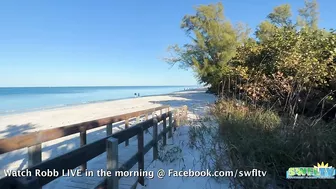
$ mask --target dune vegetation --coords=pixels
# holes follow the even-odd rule
[[[245,188],[336,188],[335,180],[312,179],[304,180],[286,180],[286,172],[289,167],[312,167],[320,162],[326,162],[336,167],[336,126],[335,122],[336,110],[336,32],[332,29],[323,29],[318,27],[319,14],[317,1],[312,0],[305,0],[305,6],[298,10],[298,19],[293,19],[290,5],[286,4],[275,7],[272,12],[267,15],[266,20],[260,23],[253,33],[247,25],[242,23],[234,24],[225,18],[222,3],[197,6],[195,15],[187,15],[183,18],[181,26],[191,42],[182,46],[174,45],[169,48],[173,55],[165,60],[171,64],[178,64],[181,68],[192,69],[200,82],[210,87],[208,91],[215,94],[219,97],[217,103],[213,105],[209,119],[202,120],[199,127],[190,130],[190,136],[194,142],[191,145],[200,149],[210,143],[213,148],[205,151],[203,159],[207,167],[218,170],[233,169],[238,169],[242,170],[256,168],[267,171],[267,176],[259,178],[247,177],[232,179],[234,186],[239,186]]]

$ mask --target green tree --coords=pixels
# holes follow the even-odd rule
[[[256,36],[259,40],[259,41],[263,42],[269,40],[275,33],[277,29],[277,27],[275,25],[268,21],[263,21],[258,27],[256,32]]]
[[[274,8],[272,13],[270,13],[267,17],[272,23],[280,27],[290,26],[292,24],[291,21],[290,17],[292,16],[291,9],[291,8],[289,4],[283,4],[285,5],[281,5]]]
[[[272,13],[270,13],[267,17],[268,20],[262,22],[257,28],[256,33],[255,33],[260,42],[263,42],[268,40],[281,28],[287,28],[285,29],[293,28],[291,17],[292,16],[290,4],[285,4],[281,5],[274,8]]]
[[[179,63],[182,68],[192,68],[196,73],[200,82],[211,85],[212,89],[221,94],[223,94],[226,79],[231,77],[229,76],[233,74],[229,61],[236,55],[236,49],[240,42],[245,41],[241,38],[246,38],[246,34],[247,30],[244,30],[242,25],[238,25],[236,29],[224,16],[224,9],[222,3],[207,5],[202,5],[196,8],[196,15],[186,15],[183,19],[181,27],[186,33],[187,36],[191,39],[191,43],[185,45],[180,48],[177,44],[169,48],[174,52],[174,56],[165,60],[172,64]]]
[[[305,4],[304,8],[300,9],[299,10],[298,24],[299,26],[314,29],[318,29],[318,23],[319,15],[318,8],[318,4],[316,0],[305,0]]]
[[[292,13],[288,4],[277,6],[258,27],[256,33],[257,39],[248,38],[249,30],[245,25],[241,24],[234,26],[224,17],[222,4],[203,5],[196,8],[196,15],[187,15],[183,18],[181,27],[189,38],[190,42],[181,46],[176,45],[169,47],[174,55],[165,60],[173,65],[177,63],[180,67],[193,69],[200,82],[211,86],[209,90],[222,96],[229,94],[233,96],[245,97],[246,101],[262,104],[275,105],[292,113],[296,112],[299,103],[321,99],[336,87],[336,38],[335,32],[317,29],[317,8],[315,1],[306,1],[305,8],[299,10],[305,21],[306,26],[299,28],[297,23],[293,24],[291,19]],[[308,99],[309,94],[315,94]],[[304,101],[300,100],[304,96]]]

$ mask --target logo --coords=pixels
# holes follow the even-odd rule
[[[317,163],[317,166],[311,167],[290,167],[286,173],[286,178],[289,179],[335,179],[336,170],[332,166],[328,166],[328,163],[324,164],[324,162],[320,163],[322,164]]]

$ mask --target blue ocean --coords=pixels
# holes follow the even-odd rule
[[[147,96],[165,94],[183,90],[189,88],[195,88],[195,86],[110,86],[106,87],[26,87],[4,88],[0,88],[0,115],[45,109],[81,104],[103,101],[122,99],[131,98],[135,98],[135,93],[140,94],[140,96]]]

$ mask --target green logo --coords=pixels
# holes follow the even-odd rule
[[[289,179],[335,179],[335,175],[336,171],[332,166],[328,166],[328,163],[324,164],[323,161],[320,165],[318,162],[317,166],[311,167],[290,167],[286,173],[286,178]]]

